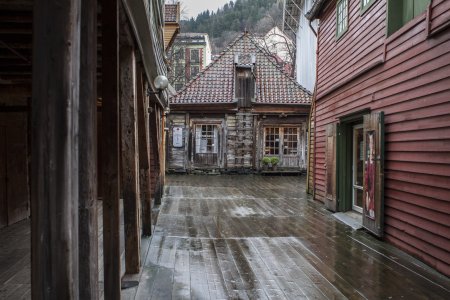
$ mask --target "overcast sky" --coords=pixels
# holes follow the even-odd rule
[[[193,17],[194,18],[201,12],[209,9],[211,11],[217,11],[218,8],[223,6],[224,4],[229,2],[231,0],[182,0],[180,1],[182,4],[182,9],[183,7],[186,11],[188,19],[189,18]]]

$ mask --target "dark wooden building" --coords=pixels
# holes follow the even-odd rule
[[[12,225],[19,221],[28,222],[30,230],[23,232],[24,236],[1,241],[2,247],[18,239],[27,240],[31,229],[31,246],[18,253],[0,257],[0,267],[5,276],[4,268],[25,268],[22,277],[31,276],[31,290],[22,294],[38,299],[118,299],[121,293],[121,279],[124,273],[138,273],[140,268],[140,237],[152,233],[151,207],[158,201],[164,182],[164,123],[167,104],[167,92],[157,90],[153,83],[157,75],[165,75],[163,27],[164,21],[164,1],[124,0],[87,1],[83,0],[43,1],[24,0],[16,1],[0,0],[0,228]],[[125,268],[121,267],[121,257],[125,258]],[[98,253],[99,238],[103,242]],[[2,293],[8,286],[2,284]],[[103,232],[98,232],[99,222]]]
[[[207,68],[194,78],[180,91],[170,99],[170,113],[168,119],[169,134],[167,144],[168,170],[179,171],[205,170],[250,172],[261,169],[263,156],[279,158],[278,168],[299,171],[306,168],[306,156],[307,124],[311,95],[279,67],[273,57],[260,47],[249,33],[244,33],[235,40]]]
[[[450,275],[450,21],[450,1],[438,0],[351,0],[326,1],[318,0],[306,17],[312,20],[319,18],[317,70],[317,93],[313,115],[315,123],[314,155],[310,158],[314,161],[314,196],[333,211],[356,211],[361,213],[363,226],[392,244],[414,255],[446,275]]]

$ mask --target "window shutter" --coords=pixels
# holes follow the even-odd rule
[[[336,189],[336,143],[337,123],[328,124],[326,128],[326,142],[325,165],[326,170],[325,175],[325,205],[327,209],[334,212],[337,210]]]
[[[380,237],[383,235],[384,211],[384,117],[383,112],[375,112],[364,116],[364,170],[363,174],[364,178],[363,191],[363,227]]]

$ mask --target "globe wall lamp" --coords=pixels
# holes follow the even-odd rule
[[[166,90],[169,84],[168,78],[166,76],[162,75],[158,75],[154,80],[154,86],[157,91],[155,92],[150,89],[147,90],[147,94],[150,95],[155,95],[155,94],[159,95],[163,92],[162,91]]]

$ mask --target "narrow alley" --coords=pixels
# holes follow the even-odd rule
[[[450,299],[450,281],[414,258],[362,231],[355,231],[332,216],[323,206],[313,201],[305,192],[304,177],[240,176],[236,175],[206,176],[172,175],[168,177],[156,228],[149,247],[145,251],[142,271],[139,275],[140,287],[122,291],[122,299],[302,299]]]

